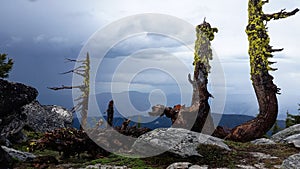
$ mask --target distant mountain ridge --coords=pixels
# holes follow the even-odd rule
[[[216,125],[228,128],[233,128],[241,124],[254,118],[256,117],[244,115],[230,114],[219,114],[213,113],[212,116],[213,116],[215,125]],[[171,126],[171,120],[165,116],[159,117],[134,116],[130,118],[133,121],[128,125],[131,126],[137,125],[138,121],[150,121],[152,122],[145,123],[141,123],[141,127],[146,127],[151,129],[160,128],[166,128]],[[100,117],[89,117],[88,119],[88,123],[89,127],[92,127],[96,125],[96,122],[100,120]],[[116,117],[113,122],[115,127],[116,126],[121,126],[124,120],[124,118],[120,117]],[[76,118],[74,118],[73,123],[73,127],[78,128],[79,128],[80,124],[80,119]],[[283,129],[284,127],[285,129],[285,121],[283,120],[278,120],[277,122],[279,127]],[[104,120],[106,120],[106,116],[103,116]],[[219,121],[218,125],[216,122]],[[267,134],[270,135],[270,132]]]

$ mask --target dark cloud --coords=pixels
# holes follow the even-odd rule
[[[180,42],[180,41],[173,39],[169,37],[158,34],[149,33],[130,37],[121,41],[111,48],[109,52],[107,53],[106,57],[113,58],[115,57],[126,56],[130,55],[140,50],[152,48],[175,48],[180,47],[185,45]]]

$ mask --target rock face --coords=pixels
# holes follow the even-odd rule
[[[0,145],[8,145],[12,142],[17,142],[25,138],[21,131],[25,124],[27,119],[26,114],[22,113],[21,108],[22,106],[27,104],[35,100],[38,94],[37,90],[33,88],[20,83],[15,83],[9,82],[5,80],[0,79]],[[5,151],[6,149],[0,147],[0,168],[8,168],[12,158],[11,158],[9,154]]]
[[[290,144],[293,144],[296,148],[300,148],[300,134],[294,134],[296,135],[292,135],[284,139],[282,142]]]
[[[15,158],[21,161],[30,161],[34,159],[35,157],[36,159],[36,156],[30,153],[26,152],[19,151],[11,148],[9,148],[5,146],[1,146],[1,147],[11,158]]]
[[[71,112],[60,106],[43,106],[37,101],[35,101],[31,103],[24,106],[23,107],[23,113],[27,115],[28,123],[27,121],[27,126],[34,130],[35,131],[40,132],[44,132],[53,130],[57,128],[64,128],[71,127],[72,125],[72,121],[73,117]]]
[[[275,141],[275,142],[284,143],[293,144],[295,147],[300,148],[300,124],[299,124],[292,126],[281,131],[272,136],[271,139]]]
[[[293,155],[289,157],[285,160],[283,162],[281,168],[284,169],[290,169],[294,168],[292,169],[300,168],[300,154],[297,154]]]
[[[283,142],[284,140],[285,139],[290,136],[297,134],[300,134],[300,124],[299,124],[292,126],[281,131],[277,133],[272,136],[271,135],[271,140],[275,141],[276,142]]]
[[[142,156],[152,156],[157,155],[163,153],[167,151],[176,155],[183,157],[198,156],[202,156],[197,152],[197,148],[200,144],[207,145],[214,145],[226,150],[230,151],[230,148],[224,143],[222,139],[217,138],[207,135],[179,128],[159,128],[161,129],[156,129],[141,136],[136,140],[131,149],[136,153]]]
[[[0,129],[1,137],[14,137],[15,134],[18,134],[25,124],[27,119],[26,114],[22,113],[21,108],[22,106],[27,104],[31,102],[37,98],[38,92],[37,90],[33,88],[20,83],[15,83],[9,82],[5,80],[0,79]]]

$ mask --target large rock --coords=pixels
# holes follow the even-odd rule
[[[22,106],[27,104],[31,102],[37,98],[38,92],[35,88],[30,87],[20,83],[14,83],[6,81],[7,80],[0,79],[0,118],[3,117],[7,116],[8,114],[19,110]]]
[[[161,129],[156,129],[141,136],[136,140],[132,147],[133,152],[137,153],[141,156],[154,156],[163,153],[167,151],[179,156],[183,157],[198,156],[202,156],[196,150],[199,145],[202,144],[202,146],[209,145],[213,145],[221,148],[222,149],[230,151],[230,148],[224,143],[222,139],[217,138],[207,135],[195,132],[180,128],[159,128]]]
[[[297,154],[293,155],[289,157],[285,160],[283,162],[281,168],[284,169],[293,169],[300,168],[300,154]]]
[[[5,146],[1,146],[1,147],[10,157],[14,159],[18,159],[20,161],[30,161],[34,159],[35,157],[36,159],[36,156],[32,154],[27,152],[23,152],[18,150],[12,149],[14,148],[9,148]]]
[[[282,142],[290,144],[293,144],[296,148],[300,148],[300,134],[294,134],[296,135],[292,135],[288,137],[283,140],[282,141]]]
[[[30,87],[20,83],[14,83],[6,81],[7,80],[0,79],[0,145],[10,145],[11,142],[18,142],[24,139],[24,135],[21,131],[26,123],[27,118],[25,114],[21,112],[21,107],[31,102],[37,98],[38,92],[35,88]],[[12,159],[9,155],[4,149],[0,147],[0,168],[9,168],[12,161]]]
[[[40,132],[44,132],[53,130],[57,128],[64,128],[71,127],[72,125],[73,115],[72,117],[72,112],[71,112],[60,106],[45,106],[41,105],[38,101],[35,101],[31,103],[24,106],[23,107],[23,113],[28,115],[27,116],[27,126],[29,127],[35,131]]]
[[[290,136],[298,134],[300,134],[300,124],[299,124],[292,126],[281,131],[277,133],[272,136],[271,135],[271,140],[275,141],[276,142],[284,142],[284,138],[285,139]]]
[[[20,83],[15,83],[9,82],[5,80],[0,79],[0,132],[1,140],[3,140],[10,137],[19,137],[21,133],[19,133],[24,126],[26,122],[26,118],[27,120],[26,114],[22,113],[21,108],[22,106],[32,102],[32,101],[36,99],[38,92],[35,88],[30,87]],[[19,138],[14,138],[17,139]]]

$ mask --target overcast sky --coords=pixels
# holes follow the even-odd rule
[[[247,24],[247,1],[229,0],[224,1],[216,0],[187,0],[183,1],[165,0],[111,0],[107,1],[101,0],[91,0],[87,1],[79,0],[43,0],[20,0],[16,1],[6,0],[0,0],[0,19],[1,23],[0,34],[0,53],[6,53],[16,62],[8,80],[22,82],[35,87],[40,91],[39,100],[44,104],[63,104],[63,106],[70,107],[72,101],[63,99],[70,95],[70,91],[55,92],[49,91],[46,87],[72,83],[72,75],[63,76],[58,74],[73,68],[73,64],[65,63],[65,58],[77,58],[83,46],[94,33],[125,17],[145,13],[156,13],[169,15],[180,19],[194,26],[200,24],[204,18],[213,26],[219,29],[212,44],[217,57],[220,61],[225,74],[227,99],[226,103],[229,113],[239,113],[244,114],[249,113],[249,108],[254,116],[257,112],[256,102],[250,79],[248,57],[247,51],[248,47],[247,37],[244,30]],[[271,45],[277,48],[284,48],[284,52],[276,53],[273,60],[278,61],[275,65],[279,70],[273,73],[276,83],[282,90],[279,96],[280,114],[284,115],[287,109],[292,113],[296,113],[300,99],[300,72],[299,41],[300,13],[287,19],[268,22]],[[114,67],[120,64],[126,57],[142,59],[139,54],[146,57],[148,53],[150,58],[154,63],[164,51],[168,56],[176,55],[179,60],[186,65],[184,73],[192,71],[193,53],[173,39],[166,37],[148,34],[140,34],[117,44],[109,51],[98,70],[97,83],[103,87],[95,92],[109,92],[111,88],[109,83],[115,70]],[[168,94],[178,90],[177,81],[166,73],[154,72],[158,70],[148,70],[135,76],[129,89],[141,92],[161,91]],[[284,8],[291,10],[300,6],[300,0],[270,0],[269,4],[265,5],[265,12],[276,12]],[[148,81],[154,73],[160,80]],[[172,30],[167,24],[159,27]],[[169,64],[176,61],[168,57]],[[118,78],[119,73],[115,78],[121,84],[122,80]],[[166,66],[166,59],[159,63]],[[122,92],[121,86],[117,91]],[[190,94],[190,90],[183,93]],[[245,105],[243,108],[236,105]],[[147,49],[151,49],[150,55]]]

